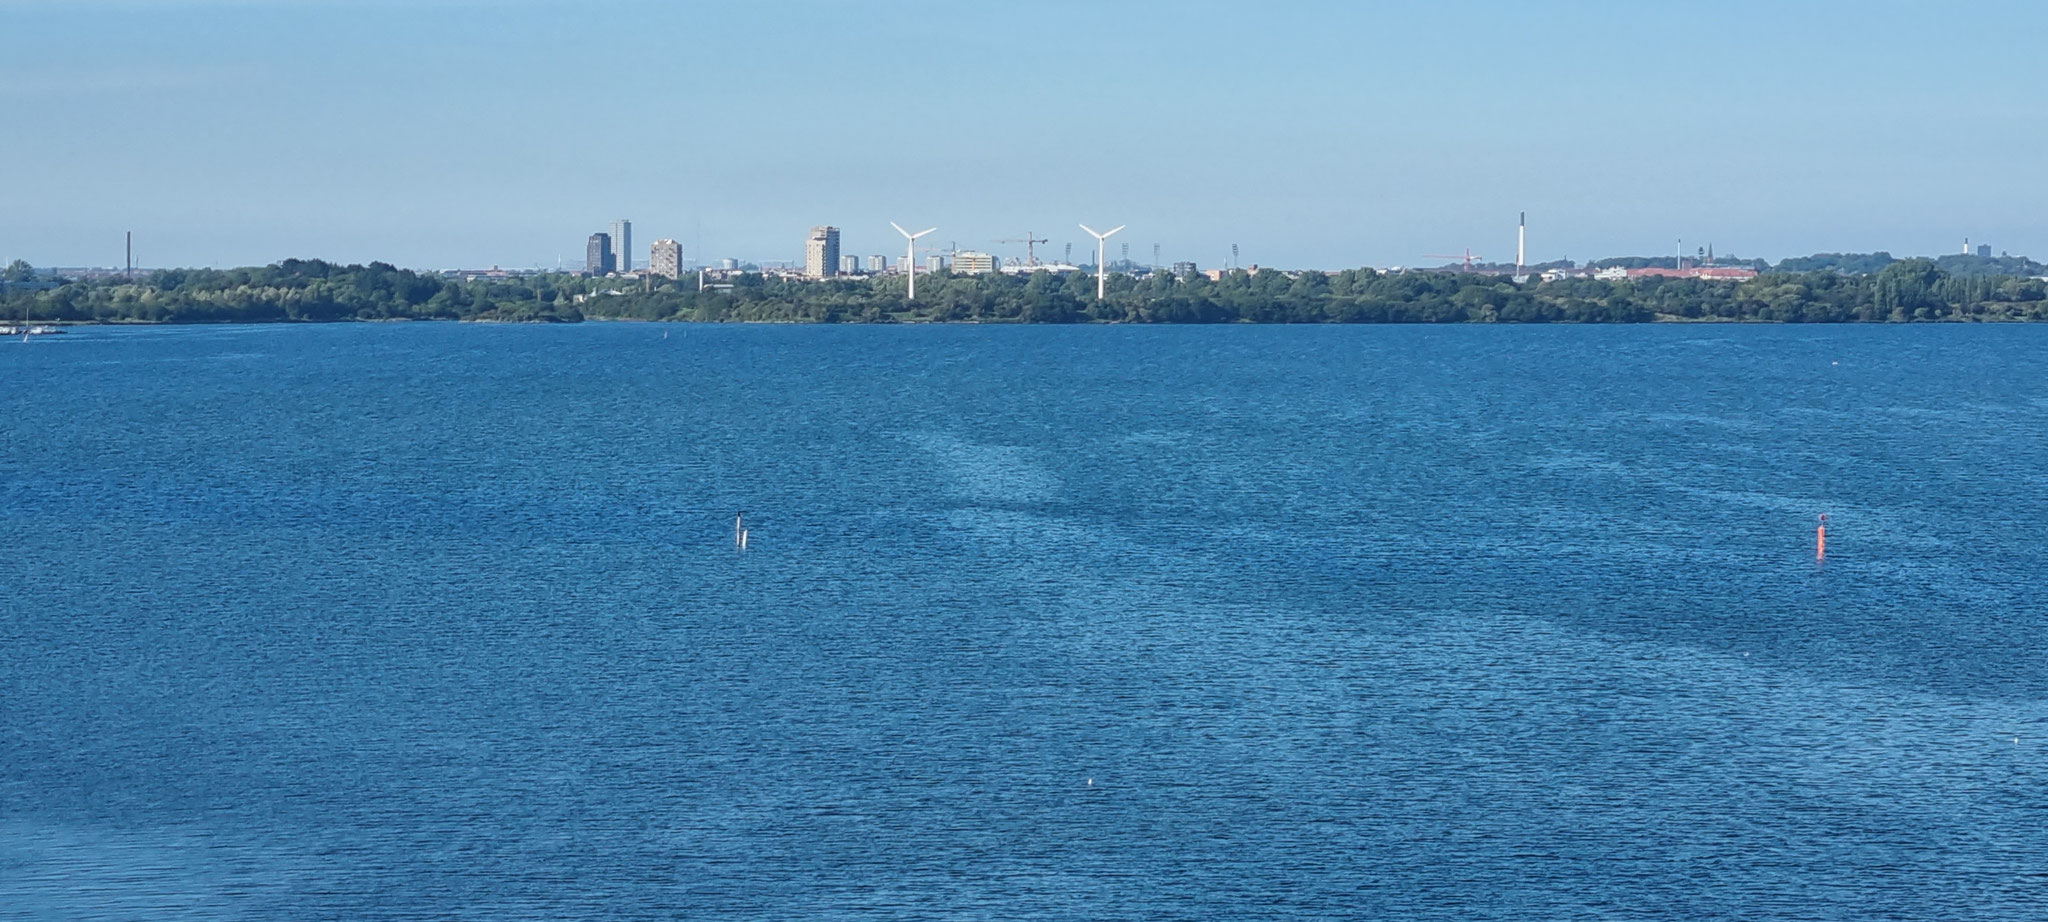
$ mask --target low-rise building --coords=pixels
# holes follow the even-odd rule
[[[1000,271],[1006,274],[1025,276],[1042,271],[1057,276],[1079,271],[1079,267],[1060,262],[1052,262],[1031,266],[1016,264],[1001,266]]]
[[[1623,280],[1647,278],[1675,278],[1720,281],[1744,281],[1756,278],[1759,273],[1754,269],[1730,267],[1690,267],[1682,269],[1655,267],[1628,269],[1611,267],[1597,271],[1592,277],[1602,280]]]
[[[496,267],[485,269],[466,269],[444,270],[440,273],[444,279],[467,282],[482,281],[514,281],[534,276],[546,274],[548,270],[532,269],[507,269]]]
[[[1249,275],[1255,275],[1259,272],[1261,267],[1255,263],[1241,269],[1217,269],[1205,270],[1201,273],[1212,282],[1219,282],[1237,272],[1244,272]]]
[[[975,251],[958,251],[953,255],[952,269],[956,274],[971,275],[987,274],[996,271],[996,260],[991,254]]]
[[[1692,273],[1691,277],[1709,280],[1722,281],[1744,281],[1756,278],[1760,273],[1756,270],[1748,268],[1728,267],[1715,267],[1709,266],[1687,271]]]

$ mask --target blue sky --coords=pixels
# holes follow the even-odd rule
[[[1532,260],[1671,252],[1676,241],[1769,258],[1831,250],[1956,251],[1965,236],[2013,252],[2047,257],[2048,3],[1854,2],[1355,2],[669,3],[428,0],[0,0],[0,256],[46,265],[118,264],[122,231],[134,229],[143,265],[242,265],[302,256],[425,267],[543,265],[579,260],[584,237],[620,215],[635,220],[635,247],[672,235],[692,258],[799,259],[809,225],[841,225],[847,253],[903,253],[888,221],[941,228],[933,240],[1008,253],[1026,230],[1085,249],[1077,223],[1124,225],[1133,258],[1220,264],[1236,242],[1245,261],[1285,267],[1412,264],[1465,248],[1511,260],[1516,212],[1530,213]]]

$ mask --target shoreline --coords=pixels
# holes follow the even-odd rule
[[[494,318],[355,318],[324,320],[241,319],[224,320],[32,320],[33,325],[73,329],[232,326],[306,326],[398,324],[463,324],[517,326],[573,326],[587,324],[627,324],[709,326],[896,326],[1241,327],[1447,327],[1472,326],[1533,327],[1678,326],[1716,325],[1757,326],[1951,326],[1966,325],[2027,326],[2048,324],[2048,319],[1969,317],[1896,320],[1846,320],[1796,321],[1716,317],[1692,318],[1666,315],[1647,320],[1555,320],[1335,321],[1285,322],[1242,320],[1214,322],[1099,320],[1088,319],[1071,321],[890,319],[886,320],[703,320],[676,318],[590,317],[574,320],[517,320]]]

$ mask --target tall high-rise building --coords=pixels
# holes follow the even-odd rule
[[[813,278],[825,278],[834,275],[839,265],[840,258],[839,229],[831,226],[818,226],[811,229],[806,245],[806,276]]]
[[[630,272],[632,267],[630,255],[633,251],[631,237],[631,221],[621,218],[612,222],[611,237],[617,261],[617,270],[621,272]]]
[[[854,255],[845,255],[840,258],[839,265],[840,274],[850,276],[860,274],[859,257]]]
[[[680,279],[682,269],[681,246],[674,240],[665,238],[656,241],[651,245],[650,252],[649,271],[654,275],[672,279]]]
[[[938,254],[927,255],[926,262],[926,272],[936,273],[944,271],[946,267],[946,257]]]
[[[1990,258],[1992,254],[1992,249],[1990,245],[1986,244],[1979,244],[1976,249],[1976,255],[1981,258]]]
[[[876,274],[880,274],[885,272],[887,268],[887,257],[880,255],[871,255],[868,259],[868,269],[870,273]]]
[[[611,235],[604,233],[596,233],[589,236],[586,254],[586,270],[588,274],[601,276],[609,274],[615,270],[615,257]]]

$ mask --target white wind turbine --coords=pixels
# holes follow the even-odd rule
[[[904,265],[908,281],[908,289],[907,300],[914,301],[915,297],[915,241],[920,238],[935,231],[936,226],[914,234],[892,221],[891,226],[907,239],[906,254]]]
[[[1101,302],[1105,298],[1106,276],[1106,239],[1122,230],[1126,225],[1121,225],[1105,233],[1099,233],[1082,223],[1080,227],[1086,232],[1098,240],[1098,291],[1097,300]]]

